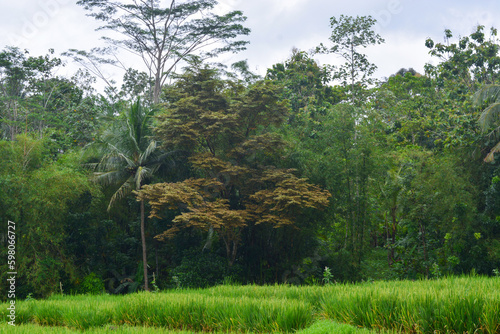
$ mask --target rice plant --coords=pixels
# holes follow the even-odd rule
[[[174,331],[159,327],[138,327],[109,325],[101,327],[96,327],[85,330],[80,330],[63,327],[47,327],[31,324],[18,325],[14,327],[9,325],[0,324],[0,333],[25,334],[79,334],[83,333],[88,334],[144,334],[148,333],[159,334],[196,334],[196,332],[190,331]],[[232,334],[227,332],[214,332],[211,334]],[[252,334],[251,331],[237,334]]]
[[[301,287],[284,285],[262,286],[220,286],[208,289],[194,290],[176,290],[158,293],[139,293],[123,296],[100,295],[96,296],[55,296],[46,300],[17,301],[16,306],[16,324],[33,324],[55,328],[65,327],[85,332],[113,326],[117,328],[162,328],[166,330],[182,330],[191,332],[290,333],[306,329],[315,322],[313,328],[333,326],[331,321],[318,326],[317,321],[324,319],[377,331],[384,330],[412,333],[479,333],[500,334],[500,278],[462,277],[427,281],[400,281]],[[7,304],[0,304],[0,316],[6,320]]]
[[[322,298],[321,307],[326,317],[347,323],[374,329],[387,328],[413,333],[500,333],[500,312],[500,280],[488,278],[463,278],[449,278],[435,281],[401,282],[382,282],[352,286],[348,289],[335,287],[326,287]]]
[[[313,320],[313,310],[310,304],[296,300],[277,299],[261,300],[242,296],[238,297],[211,296],[197,293],[193,291],[176,293],[139,293],[120,297],[112,296],[75,296],[30,302],[30,307],[26,306],[28,302],[19,302],[16,322],[21,323],[33,323],[45,326],[65,326],[71,328],[84,330],[94,327],[100,327],[108,324],[153,327],[162,327],[170,329],[201,331],[243,331],[270,332],[288,332],[307,327]]]

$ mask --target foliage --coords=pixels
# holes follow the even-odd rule
[[[472,49],[465,51],[468,42],[460,40],[464,50],[453,44],[439,45],[430,51],[432,55],[442,57],[447,53],[450,58],[442,59],[443,63],[435,67],[427,67],[427,75],[407,73],[393,76],[381,86],[374,104],[381,127],[386,135],[387,155],[385,177],[380,180],[381,199],[378,203],[385,229],[389,263],[396,274],[405,277],[416,277],[466,272],[475,268],[485,274],[492,269],[484,266],[485,244],[474,239],[474,235],[485,228],[477,214],[476,208],[480,208],[482,199],[480,192],[488,186],[481,180],[487,177],[487,169],[481,166],[474,153],[481,139],[477,127],[478,114],[472,105],[471,90],[477,87],[476,83],[467,89],[458,72],[466,77],[476,70],[471,63],[466,66],[459,60],[471,56]],[[488,47],[485,41],[475,35],[478,52]],[[452,188],[442,182],[445,178],[454,180]],[[489,59],[494,63],[494,54],[490,52]],[[427,45],[434,47],[431,40]]]
[[[158,103],[161,89],[170,74],[182,60],[194,55],[199,55],[203,58],[216,56],[221,53],[230,51],[235,52],[245,49],[247,42],[234,40],[240,35],[248,35],[250,30],[241,25],[246,19],[239,10],[220,15],[215,14],[213,10],[218,1],[212,0],[203,0],[171,1],[166,7],[162,7],[158,1],[128,3],[124,1],[102,0],[80,0],[76,2],[91,13],[87,15],[105,23],[98,30],[110,30],[123,35],[125,39],[104,38],[112,45],[126,49],[141,57],[149,72],[154,76],[153,103]],[[77,49],[71,52],[78,54]]]
[[[214,288],[165,292],[154,294],[141,293],[123,296],[53,296],[49,300],[21,301],[16,302],[16,314],[19,325],[31,322],[46,326],[63,326],[74,329],[91,330],[108,325],[119,326],[125,324],[166,329],[189,329],[194,331],[285,332],[312,332],[320,326],[314,320],[335,321],[366,329],[425,333],[437,331],[472,332],[481,330],[490,333],[499,333],[499,282],[497,278],[474,277],[462,277],[422,281],[401,281],[368,283],[352,285],[342,284],[322,286],[300,287],[285,285],[257,286],[218,286]],[[6,304],[1,304],[0,315],[4,317],[7,312]],[[337,328],[331,322],[329,326],[321,325],[329,328]]]
[[[317,229],[317,234],[321,241],[327,241],[330,245],[330,251],[336,253],[343,248],[353,262],[360,262],[369,237],[373,233],[371,204],[369,195],[373,185],[371,181],[375,172],[374,166],[377,149],[377,138],[372,135],[374,129],[369,119],[356,125],[353,106],[345,104],[338,104],[327,109],[322,113],[318,113],[306,123],[303,128],[286,128],[288,138],[292,144],[288,152],[288,163],[313,182],[326,188],[332,195],[328,211]]]
[[[329,243],[330,247],[323,247],[322,254],[323,260],[334,258],[342,263],[342,269],[336,270],[340,265],[334,262],[328,263],[335,271],[334,275],[337,280],[351,280],[361,278],[356,273],[369,239],[373,234],[378,233],[373,223],[373,213],[369,195],[373,188],[372,182],[376,168],[379,140],[379,120],[370,113],[369,109],[359,108],[366,103],[359,100],[356,108],[343,100],[353,98],[348,86],[327,86],[330,73],[337,73],[326,66],[321,71],[317,64],[302,53],[294,52],[289,60],[284,64],[275,65],[268,73],[268,77],[284,86],[287,97],[300,104],[292,111],[288,124],[280,129],[288,143],[286,164],[294,168],[314,183],[325,187],[332,195],[328,212],[316,223],[315,230],[318,244]],[[323,270],[319,267],[315,270]]]
[[[2,158],[0,173],[0,183],[3,190],[0,196],[0,216],[3,221],[11,220],[16,223],[17,233],[16,243],[17,253],[17,269],[21,273],[19,279],[25,281],[26,288],[30,289],[37,296],[46,296],[53,292],[59,291],[59,283],[67,277],[75,281],[77,271],[68,247],[66,243],[67,233],[66,227],[68,223],[67,217],[74,210],[73,203],[86,194],[98,194],[98,190],[90,184],[87,177],[78,167],[78,161],[75,156],[66,155],[64,159],[53,161],[48,150],[50,146],[47,139],[35,139],[25,136],[18,136],[16,141],[0,141],[0,150]],[[2,270],[5,274],[9,270]]]
[[[158,152],[156,141],[149,138],[150,125],[154,109],[144,109],[139,98],[117,121],[104,131],[101,138],[90,148],[97,151],[100,162],[89,165],[95,168],[95,176],[97,181],[104,185],[117,185],[118,189],[114,193],[109,201],[108,212],[115,203],[129,195],[134,190],[139,190],[158,170],[164,162],[166,155]],[[140,207],[141,223],[141,237],[143,253],[142,259],[144,268],[144,275],[145,289],[148,290],[147,258],[145,234],[145,213],[144,202],[141,201]]]
[[[80,287],[79,292],[85,294],[91,294],[93,295],[98,294],[102,294],[104,291],[104,284],[102,280],[97,274],[92,272],[84,278],[84,279],[80,285]]]
[[[329,267],[325,266],[323,274],[323,282],[326,284],[331,284],[333,276]]]
[[[283,145],[280,137],[269,132],[271,128],[280,124],[286,116],[286,101],[278,102],[277,87],[267,81],[259,81],[239,95],[229,98],[224,91],[225,83],[218,78],[214,70],[205,68],[187,70],[170,93],[172,101],[165,113],[158,117],[159,121],[156,131],[164,146],[169,149],[182,148],[190,153],[189,163],[196,172],[198,177],[175,183],[161,183],[145,186],[138,193],[138,201],[147,200],[152,207],[151,216],[159,218],[163,209],[179,210],[179,214],[172,220],[173,226],[157,238],[170,237],[182,228],[192,227],[206,231],[215,231],[224,243],[229,264],[233,264],[237,256],[242,230],[250,224],[269,223],[276,227],[293,224],[294,219],[303,208],[319,208],[327,204],[328,193],[293,175],[292,170],[277,169],[272,165]]]
[[[216,0],[170,1],[166,6],[157,1],[80,0],[90,15],[102,22],[102,30],[125,33],[108,42],[143,55],[150,69],[127,68],[121,90],[110,80],[103,94],[95,93],[93,75],[104,77],[100,64],[119,64],[107,58],[114,48],[72,52],[75,59],[89,67],[69,79],[56,75],[63,64],[51,51],[39,57],[11,46],[3,48],[0,58],[0,219],[16,222],[19,257],[17,298],[46,297],[64,287],[65,294],[77,293],[80,286],[89,291],[101,280],[110,294],[133,292],[148,284],[152,271],[159,287],[216,285],[222,282],[310,284],[317,285],[324,280],[339,282],[401,278],[437,278],[466,273],[497,275],[500,264],[500,167],[494,156],[498,149],[498,99],[499,49],[496,29],[488,32],[479,24],[470,35],[456,38],[447,29],[444,43],[425,42],[437,63],[422,73],[403,68],[376,86],[372,77],[375,67],[361,51],[383,41],[372,29],[375,21],[370,17],[332,17],[330,44],[321,44],[315,52],[339,55],[346,62],[338,67],[322,65],[306,52],[293,49],[289,59],[270,68],[263,80],[248,70],[252,67],[244,60],[218,70],[202,65],[205,58],[246,47],[238,36],[248,34],[241,11],[215,15]],[[415,332],[428,328],[438,331],[455,326],[461,331],[473,331],[456,321],[440,326],[442,307],[411,297],[408,301],[432,306],[437,311],[419,311],[425,321],[391,313],[391,320],[401,316],[401,326]],[[369,309],[400,303],[398,298],[378,303],[361,296],[357,303]],[[342,311],[361,322],[377,318],[377,327],[386,320],[350,310]],[[496,321],[492,315],[481,315],[482,331]],[[5,231],[0,231],[0,257],[7,254]],[[93,167],[94,175],[81,167],[81,148],[86,146],[85,165]],[[318,298],[291,290],[319,309]],[[105,317],[87,315],[81,326],[93,321],[106,322]],[[0,274],[2,290],[6,283],[5,262]],[[468,302],[466,297],[458,302],[465,316]],[[188,65],[180,75],[173,72],[182,63]],[[58,315],[58,309],[47,309],[46,315]],[[163,49],[163,41],[173,42]]]
[[[499,100],[499,88],[498,84],[493,84],[491,85],[486,85],[480,88],[473,96],[473,104],[477,107],[485,104],[485,102],[489,102],[489,104],[481,113],[478,122],[483,134],[488,132],[488,136],[496,142],[498,139],[499,127],[497,126],[498,122]],[[486,162],[493,162],[495,153],[497,153],[500,149],[500,143],[496,143],[483,160]]]
[[[472,221],[474,204],[475,190],[466,178],[467,174],[454,165],[454,159],[450,156],[439,156],[423,151],[413,150],[408,151],[399,173],[401,178],[401,189],[396,200],[398,204],[398,230],[399,237],[396,243],[396,252],[402,257],[398,259],[406,277],[417,277],[421,275],[428,275],[434,262],[438,262],[443,267],[447,266],[451,256],[459,255],[471,242],[475,226],[470,223],[466,226],[459,223]],[[454,273],[453,266],[450,262],[449,273]]]
[[[289,99],[290,107],[290,114],[288,123],[296,127],[303,126],[306,121],[310,118],[314,118],[317,113],[323,112],[326,107],[339,102],[345,98],[345,93],[338,87],[326,85],[331,81],[331,68],[328,66],[321,66],[305,52],[297,49],[293,49],[292,54],[287,61],[273,65],[267,72],[266,79],[270,80],[283,85],[282,99]]]
[[[366,55],[359,52],[359,48],[365,48],[371,45],[381,44],[385,40],[371,29],[377,21],[370,16],[357,16],[356,18],[349,16],[340,15],[338,19],[334,17],[330,17],[330,25],[333,31],[329,39],[333,44],[330,48],[321,43],[316,49],[316,53],[336,54],[345,60],[344,64],[335,69],[333,78],[340,80],[342,86],[349,90],[350,99],[353,104],[359,106],[362,102],[362,90],[374,81],[370,77],[375,71],[377,67],[368,61]]]
[[[108,210],[117,201],[126,197],[132,190],[137,189],[151,177],[159,167],[161,163],[157,149],[156,141],[148,139],[154,109],[144,109],[140,101],[138,99],[129,109],[116,119],[102,134],[95,143],[88,147],[89,157],[96,156],[100,158],[99,163],[93,163],[88,166],[95,168],[96,180],[105,185],[118,184],[118,188],[113,195],[109,203]]]
[[[427,39],[425,44],[430,50],[431,55],[437,57],[441,60],[440,64],[436,67],[429,65],[426,66],[426,71],[433,75],[437,75],[443,86],[446,82],[459,84],[459,89],[466,88],[469,92],[473,92],[478,85],[485,85],[497,82],[500,68],[500,58],[498,55],[499,47],[497,43],[497,29],[491,28],[489,37],[484,34],[484,25],[477,25],[475,31],[468,36],[460,37],[457,43],[449,43],[454,34],[448,29],[445,30],[445,43],[435,43],[431,38]]]
[[[179,287],[184,288],[203,288],[222,284],[226,279],[238,280],[236,266],[229,267],[226,259],[212,252],[204,251],[193,249],[192,251],[186,252],[180,265],[176,267],[171,271],[171,275],[177,277],[175,284]]]
[[[386,127],[385,131],[390,140],[394,140],[397,146],[417,145],[429,149],[436,149],[440,150],[452,148],[459,149],[474,147],[478,139],[477,124],[477,113],[473,111],[469,101],[463,101],[456,99],[451,91],[438,89],[438,80],[418,74],[407,73],[403,76],[397,75],[388,79],[377,93],[373,105],[379,116],[381,121]]]
[[[38,57],[28,56],[28,51],[22,52],[18,48],[6,47],[0,54],[0,138],[14,140],[17,135],[28,132],[37,133],[38,136],[50,136],[58,145],[58,149],[62,151],[76,145],[83,145],[92,141],[96,128],[96,124],[99,114],[95,107],[91,105],[93,101],[92,97],[84,95],[84,90],[77,86],[75,81],[53,75],[61,65],[61,59],[51,57],[54,51],[50,50],[48,55]]]

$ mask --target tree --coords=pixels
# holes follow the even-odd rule
[[[403,68],[402,68],[395,73],[397,74],[391,75],[391,77],[398,76],[404,76],[408,73],[414,76],[420,75],[412,68],[407,68],[409,69]]]
[[[0,186],[2,190],[0,197],[0,218],[3,222],[14,221],[16,228],[16,253],[19,288],[15,295],[23,299],[30,291],[36,296],[46,297],[59,291],[61,281],[76,281],[78,268],[71,252],[71,246],[66,242],[69,235],[67,217],[74,211],[73,203],[83,196],[93,196],[100,191],[93,185],[79,165],[78,155],[69,153],[55,161],[50,150],[51,142],[49,138],[35,139],[32,135],[17,135],[14,141],[0,140]],[[3,229],[0,233],[2,241],[1,254],[7,256],[7,229]],[[8,270],[6,262],[1,265],[2,290],[5,291],[6,273],[13,270]]]
[[[172,72],[181,61],[192,55],[198,55],[203,58],[215,56],[228,51],[236,52],[245,49],[246,41],[233,40],[240,35],[248,35],[250,30],[240,24],[246,20],[241,11],[233,11],[222,15],[218,15],[211,12],[217,4],[217,0],[193,0],[179,1],[171,0],[169,7],[162,7],[159,0],[135,1],[130,2],[107,0],[80,0],[76,3],[91,11],[89,15],[105,23],[98,30],[108,30],[117,32],[123,35],[124,39],[105,38],[111,45],[123,48],[141,57],[154,80],[153,103],[159,102],[161,88]],[[79,51],[72,50],[77,56]]]
[[[0,114],[3,137],[12,140],[20,133],[35,129],[41,136],[50,123],[46,118],[50,117],[49,104],[54,104],[53,92],[58,89],[59,79],[53,77],[52,71],[61,65],[61,60],[48,55],[36,57],[28,56],[28,50],[23,52],[15,47],[6,47],[0,54],[0,103],[3,109]],[[51,55],[54,50],[49,50]]]
[[[373,107],[386,129],[389,138],[401,145],[417,145],[431,149],[446,142],[449,128],[444,109],[450,108],[445,98],[445,93],[436,88],[436,81],[426,76],[416,75],[407,72],[403,75],[396,75],[392,76],[380,86],[376,93],[373,102]]]
[[[335,226],[342,229],[343,241],[336,240],[338,245],[343,244],[342,249],[351,253],[357,265],[361,263],[367,236],[371,228],[371,224],[369,205],[370,175],[373,171],[373,159],[372,154],[374,150],[371,120],[368,120],[369,115],[360,116],[360,107],[366,104],[363,98],[367,88],[375,81],[370,77],[376,69],[375,65],[369,62],[366,55],[360,52],[362,48],[385,42],[380,35],[375,33],[372,29],[376,21],[370,16],[353,17],[341,15],[338,19],[333,17],[329,20],[332,31],[330,38],[331,46],[327,46],[322,43],[316,48],[316,53],[337,55],[345,61],[342,65],[332,68],[333,79],[338,80],[346,93],[350,106],[340,105],[328,108],[317,125],[312,122],[311,126],[316,129],[312,143],[317,142],[320,147],[338,148],[330,153],[337,152],[337,156],[330,157],[336,162],[329,165],[320,165],[323,169],[325,176],[317,175],[328,183],[328,188],[332,193],[332,202],[336,203],[332,211],[335,217]]]
[[[241,239],[242,231],[250,225],[268,224],[275,227],[293,225],[300,212],[307,208],[322,208],[328,203],[329,193],[295,176],[292,170],[276,168],[276,163],[284,144],[280,137],[271,131],[273,127],[281,124],[287,117],[287,103],[278,101],[279,89],[269,81],[260,81],[243,90],[221,80],[215,70],[207,68],[194,68],[186,71],[168,93],[171,100],[165,112],[159,115],[156,132],[166,149],[181,148],[190,153],[189,163],[195,173],[194,177],[175,183],[161,183],[145,186],[137,194],[140,201],[148,200],[152,208],[151,216],[161,218],[166,209],[177,210],[177,215],[172,221],[172,227],[157,237],[163,239],[172,236],[180,230],[187,227],[207,231],[214,230],[223,241],[229,265],[233,265]]]
[[[276,64],[267,70],[266,78],[284,86],[282,98],[290,101],[291,112],[288,122],[291,127],[295,128],[303,125],[309,118],[313,118],[318,113],[324,113],[325,109],[331,105],[340,102],[345,96],[342,87],[327,85],[331,78],[331,68],[328,66],[321,66],[305,52],[293,49],[292,54],[288,60],[283,63]]]
[[[51,57],[52,49],[47,55],[35,57],[29,55],[28,51],[21,52],[18,48],[8,47],[0,53],[0,137],[14,140],[18,134],[30,132],[35,133],[40,137],[48,136],[56,142],[60,153],[73,146],[89,144],[95,136],[97,121],[100,113],[96,102],[96,97],[88,87],[82,82],[78,82],[78,76],[69,79],[53,75],[61,64],[61,59]]]
[[[333,44],[330,48],[321,43],[316,49],[316,53],[329,54],[334,54],[339,56],[345,60],[344,64],[336,68],[337,71],[333,77],[341,81],[342,86],[348,88],[351,97],[351,101],[354,105],[359,106],[361,102],[361,94],[363,89],[374,81],[370,77],[375,71],[377,67],[368,61],[366,55],[359,52],[359,48],[365,48],[371,45],[381,44],[385,41],[380,35],[375,33],[372,28],[377,21],[370,16],[358,16],[355,18],[348,16],[341,15],[339,18],[331,17],[330,24],[333,30],[329,39]]]
[[[448,29],[445,30],[445,37],[446,43],[435,43],[431,38],[427,39],[425,43],[428,48],[431,55],[439,58],[442,62],[435,67],[426,64],[426,72],[439,78],[442,86],[445,82],[457,86],[453,90],[461,90],[465,93],[469,93],[474,92],[478,84],[486,85],[494,83],[498,81],[500,73],[500,63],[499,48],[496,28],[491,28],[489,39],[483,31],[485,26],[478,25],[473,33],[468,36],[460,37],[457,43],[451,43],[452,31]]]
[[[461,272],[451,270],[462,261],[469,262],[468,257],[480,257],[470,251],[473,244],[473,234],[478,232],[476,220],[474,213],[474,203],[477,196],[475,185],[470,182],[470,171],[460,166],[460,157],[455,154],[438,154],[421,149],[409,148],[402,157],[402,169],[400,174],[403,178],[404,191],[399,194],[400,218],[399,227],[401,231],[396,243],[401,276],[415,278],[424,274],[427,278],[433,265],[442,268],[449,268],[451,272]],[[463,271],[473,269],[462,267]]]
[[[500,126],[498,121],[498,117],[500,110],[500,85],[496,84],[494,85],[488,85],[484,86],[475,93],[473,97],[473,104],[477,107],[489,102],[489,104],[481,113],[478,122],[483,134],[489,132],[487,135],[495,141],[498,141]],[[490,150],[484,159],[485,162],[494,162],[495,159],[494,154],[500,152],[500,142],[498,142]]]
[[[495,127],[497,94],[495,90],[500,78],[500,60],[497,33],[496,28],[491,28],[489,36],[484,32],[484,26],[478,25],[473,33],[468,36],[460,37],[457,42],[452,42],[453,34],[451,30],[445,30],[445,43],[436,43],[430,38],[426,40],[426,45],[429,49],[432,56],[437,57],[442,61],[436,66],[426,65],[426,74],[435,80],[437,88],[446,96],[446,101],[452,110],[447,112],[448,116],[446,122],[456,122],[454,134],[461,143],[474,144],[481,138],[477,130],[477,122],[479,118],[479,124],[483,134]],[[494,146],[484,160],[492,161],[493,155],[498,147]],[[486,103],[490,103],[480,115],[474,107],[481,107]],[[490,132],[488,137],[494,141],[496,130]]]
[[[491,273],[492,268],[498,267],[499,249],[497,224],[498,220],[497,210],[498,196],[497,186],[498,180],[498,162],[496,156],[500,149],[498,115],[500,98],[499,97],[500,61],[497,29],[491,27],[489,35],[484,32],[484,26],[478,25],[473,33],[468,36],[459,38],[458,43],[450,43],[452,35],[451,31],[445,31],[448,43],[444,45],[440,44],[433,45],[432,39],[428,41],[432,52],[438,53],[444,61],[436,67],[439,79],[443,81],[442,87],[454,86],[454,93],[453,98],[461,97],[463,104],[467,106],[470,114],[473,118],[476,137],[474,143],[475,151],[482,154],[474,154],[484,159],[488,164],[479,164],[476,160],[469,170],[476,172],[475,179],[479,189],[478,203],[477,208],[482,213],[477,223],[473,225],[474,237],[479,234],[480,238],[470,237],[468,242],[462,242],[461,250],[463,254],[467,252],[475,256],[460,256],[460,266],[468,270],[474,267],[477,271]]]
[[[331,77],[331,67],[321,66],[305,53],[294,50],[291,57],[282,64],[277,64],[268,70],[266,77],[284,87],[282,98],[291,100],[291,114],[287,124],[278,130],[284,134],[287,142],[286,166],[298,169],[300,175],[308,178],[311,182],[327,189],[331,194],[330,204],[326,213],[320,218],[317,213],[311,212],[316,225],[313,231],[318,248],[308,255],[316,257],[321,252],[323,261],[341,261],[353,270],[338,270],[335,274],[338,279],[354,280],[360,278],[358,267],[366,252],[366,246],[375,233],[373,221],[374,214],[371,187],[373,181],[378,143],[374,141],[375,123],[373,117],[357,118],[355,107],[347,103],[352,96],[345,93],[349,87],[327,85]]]
[[[99,163],[91,165],[96,169],[95,174],[97,181],[104,185],[114,185],[118,187],[110,199],[108,210],[120,200],[130,194],[135,190],[139,190],[155,173],[160,167],[165,156],[160,154],[155,140],[149,139],[150,129],[154,109],[145,110],[138,99],[126,112],[117,119],[115,123],[105,130],[100,140],[94,146],[99,150],[101,157]],[[145,212],[144,201],[140,201],[142,256],[144,276],[145,290],[149,290],[147,271],[147,260],[145,230]]]

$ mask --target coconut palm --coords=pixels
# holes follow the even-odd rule
[[[154,110],[144,108],[139,100],[130,107],[108,128],[104,131],[98,143],[94,147],[99,151],[100,161],[94,165],[96,180],[104,186],[111,185],[119,186],[109,201],[108,211],[121,199],[140,189],[155,173],[165,161],[167,154],[161,154],[157,147],[157,142],[149,137],[151,133],[150,124]],[[145,213],[144,202],[140,200],[141,235],[145,290],[149,291],[147,271],[146,242],[145,237]]]
[[[478,107],[486,103],[490,103],[482,112],[479,118],[479,125],[483,133],[488,133],[488,135],[496,140],[500,137],[500,85],[496,84],[491,85],[486,85],[476,92],[473,97],[473,105]],[[494,162],[494,153],[500,152],[500,142],[498,142],[490,151],[484,159],[485,162]]]

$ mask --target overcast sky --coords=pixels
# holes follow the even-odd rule
[[[432,61],[423,42],[429,37],[438,42],[443,41],[444,29],[450,29],[456,37],[470,34],[479,23],[488,29],[493,26],[500,28],[500,1],[496,0],[418,0],[234,0],[219,0],[220,11],[241,10],[248,19],[246,24],[252,31],[249,37],[250,43],[246,51],[227,57],[225,61],[229,64],[246,58],[252,70],[263,75],[267,69],[276,63],[285,61],[290,55],[293,47],[306,51],[310,50],[322,42],[327,44],[331,31],[329,20],[332,16],[338,17],[342,14],[352,16],[370,15],[379,21],[375,29],[385,40],[384,44],[372,47],[366,50],[370,61],[376,64],[379,68],[375,75],[378,78],[387,77],[402,68],[412,67],[421,73],[425,64]],[[76,0],[0,0],[0,48],[11,45],[26,49],[34,56],[46,54],[49,48],[54,48],[57,55],[71,48],[86,49],[103,45],[99,38],[103,33],[93,31],[99,25],[91,18],[86,16],[84,10],[75,4]],[[336,64],[340,61],[332,55],[317,57],[320,63]]]

